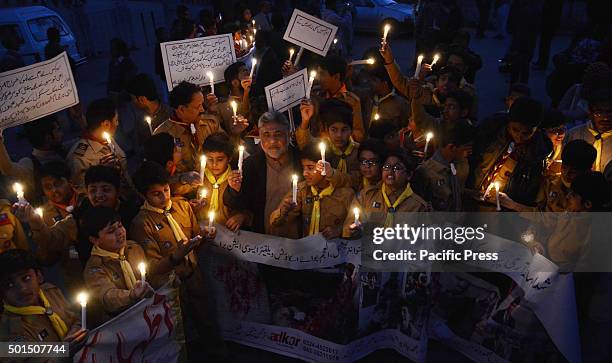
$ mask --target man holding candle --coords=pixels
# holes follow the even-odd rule
[[[121,173],[121,184],[120,193],[125,198],[129,198],[133,193],[133,188],[128,171],[126,155],[119,145],[112,138],[119,124],[116,106],[110,98],[96,100],[91,102],[86,112],[87,128],[82,138],[76,142],[69,152],[66,158],[72,173],[71,183],[79,193],[85,193],[84,174],[92,165],[106,165],[116,167]],[[109,135],[110,140],[105,139],[104,135]]]
[[[101,208],[89,209],[82,218],[82,229],[93,246],[92,253],[83,271],[84,282],[91,297],[89,302],[94,311],[98,308],[102,314],[89,314],[95,316],[100,323],[107,321],[143,298],[152,295],[153,289],[147,282],[143,280],[137,267],[140,262],[145,261],[145,255],[142,247],[133,241],[127,241],[125,229],[121,223],[119,215],[111,208]],[[89,323],[90,328],[97,325]]]
[[[320,157],[318,144],[313,142],[309,144],[301,151],[300,156],[303,172],[304,180],[297,185],[296,201],[293,202],[292,190],[286,194],[277,209],[270,214],[270,224],[274,226],[283,224],[301,217],[302,232],[301,237],[321,232],[326,239],[331,239],[340,237],[342,230],[342,224],[349,213],[350,204],[354,196],[354,191],[349,187],[336,187],[325,177],[320,174],[323,169],[319,163]]]
[[[0,342],[31,342],[46,343],[63,341],[70,343],[70,348],[72,353],[76,352],[78,344],[84,341],[87,332],[81,329],[81,323],[78,314],[71,310],[71,304],[65,298],[60,290],[52,284],[43,282],[43,277],[34,257],[29,252],[22,250],[11,250],[0,254],[0,297],[4,303],[4,311],[0,319]]]
[[[248,118],[250,114],[250,102],[249,100],[252,80],[248,77],[249,71],[244,62],[237,62],[227,67],[224,73],[225,83],[230,91],[226,101],[219,104],[218,109],[222,127],[232,138],[233,143],[237,146],[243,131],[248,127]],[[232,100],[236,105],[236,115],[234,115],[234,111],[232,107]]]

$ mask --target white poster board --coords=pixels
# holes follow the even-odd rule
[[[65,52],[49,60],[5,72],[0,74],[0,129],[5,129],[32,121],[75,105],[79,103],[76,85],[71,70],[68,57]]]
[[[295,9],[290,20],[283,39],[320,55],[325,56],[333,42],[335,35],[337,31],[337,27],[320,19],[299,10]]]
[[[268,108],[275,111],[283,112],[299,104],[306,96],[306,89],[308,85],[308,80],[307,71],[304,67],[301,71],[280,80],[266,87],[265,90]]]
[[[213,83],[224,82],[224,71],[230,65],[236,62],[236,58],[233,39],[231,34],[224,34],[213,36],[160,43],[164,68],[168,89],[171,90],[182,81],[187,81],[202,86],[210,84],[210,80],[206,74],[210,71],[213,75]]]

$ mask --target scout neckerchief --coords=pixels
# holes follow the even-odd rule
[[[335,155],[339,157],[339,161],[336,169],[340,172],[344,173],[348,173],[347,163],[346,162],[346,158],[350,156],[355,147],[354,143],[351,138],[347,147],[344,151],[339,150],[330,140],[330,147],[332,151]]]
[[[91,253],[91,255],[102,257],[106,257],[114,260],[118,260],[123,274],[124,280],[128,289],[132,289],[136,283],[136,279],[131,266],[124,253],[125,247],[121,248],[118,253],[111,252],[103,249],[98,246],[93,246]]]
[[[394,216],[396,209],[399,205],[413,194],[413,190],[412,190],[409,182],[403,192],[400,195],[393,204],[391,204],[387,195],[386,190],[386,184],[383,182],[381,190],[384,201],[387,208],[387,212],[384,227],[389,227],[393,224]]]
[[[603,143],[603,140],[611,136],[612,136],[612,130],[607,131],[602,133],[596,130],[592,122],[589,122],[587,128],[590,133],[594,136],[595,140],[593,146],[597,152],[595,163],[594,171],[601,171],[601,159]]]
[[[44,306],[33,306],[17,307],[4,303],[4,310],[15,314],[27,316],[32,315],[46,315],[50,321],[54,329],[62,341],[68,332],[68,328],[65,323],[59,315],[53,311],[48,300],[42,290],[43,289],[39,289],[39,296],[43,305]]]
[[[208,169],[205,169],[205,175],[207,179],[211,184],[213,188],[210,200],[209,210],[217,212],[219,208],[220,203],[219,202],[219,191],[220,185],[227,181],[231,170],[232,169],[228,166],[225,172],[216,179],[212,172]]]
[[[348,92],[347,88],[345,83],[343,83],[341,87],[333,94],[329,93],[331,92],[326,92],[326,95],[325,95],[327,99],[333,98],[337,98],[344,94]]]
[[[77,195],[76,191],[73,190],[73,194],[70,200],[67,204],[56,203],[50,200],[49,199],[49,203],[57,208],[66,212],[66,213],[70,213],[75,210],[73,209],[76,207],[77,201]]]
[[[173,233],[177,243],[181,243],[188,239],[184,233],[179,223],[175,220],[170,212],[172,205],[172,201],[170,200],[166,209],[162,209],[156,208],[152,206],[146,201],[141,208],[143,210],[149,211],[160,214],[163,214],[166,218],[168,222]]]
[[[504,150],[503,154],[499,156],[496,163],[489,169],[490,171],[486,177],[483,180],[480,187],[480,191],[482,192],[484,197],[486,197],[486,195],[490,189],[498,174],[503,167],[505,163],[514,151],[515,146],[514,142],[509,142],[507,149]]]
[[[379,109],[379,105],[385,100],[391,97],[396,95],[395,89],[393,88],[391,92],[388,94],[379,99],[380,98],[376,95],[374,96],[373,101],[373,106],[371,114],[370,120],[374,120],[375,119],[375,115],[378,114]]]
[[[313,235],[319,233],[320,223],[320,200],[324,197],[328,196],[332,194],[335,188],[331,183],[329,186],[324,189],[320,192],[313,186],[311,186],[311,191],[313,195],[313,209],[312,209],[310,225],[309,230],[309,235]]]

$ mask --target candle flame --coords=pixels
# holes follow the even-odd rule
[[[214,79],[213,76],[213,73],[210,71],[209,70],[206,74],[206,76],[210,79],[211,83]]]
[[[324,142],[320,142],[319,145],[319,149],[323,152],[325,152],[326,148],[326,144]]]
[[[375,59],[373,58],[369,58],[368,60],[367,58],[367,63],[371,65],[375,63]]]
[[[105,140],[109,143],[111,143],[111,138],[109,133],[104,131],[102,135]]]
[[[374,116],[374,120],[379,120],[380,118],[380,116],[377,112]]]
[[[391,27],[391,25],[389,24],[385,24],[384,28],[384,32],[387,33],[390,31]]]
[[[432,66],[437,63],[438,59],[439,61],[440,56],[439,54],[435,54],[431,65]]]
[[[353,210],[353,212],[355,216],[359,216],[359,213],[360,211],[358,207],[354,207]]]
[[[298,179],[298,176],[295,174],[293,174],[292,177],[292,181],[295,183],[297,183]]]
[[[257,63],[257,59],[255,58],[253,58],[252,61],[252,66],[254,67]]]
[[[150,125],[152,121],[151,118],[152,117],[146,116],[145,118],[145,122],[146,122]]]
[[[244,152],[245,148],[243,145],[240,145],[239,148],[239,152]]]
[[[422,61],[424,57],[425,56],[421,54],[421,55],[418,56],[417,60],[419,63],[422,62]]]
[[[232,100],[230,103],[232,109],[235,114],[237,111],[237,105],[236,101]]]
[[[334,45],[337,44],[338,40],[337,38],[334,38],[333,43]]]
[[[201,155],[200,160],[200,164],[202,165],[206,165],[206,161],[207,161],[206,155],[202,154],[204,155]]]
[[[81,292],[77,295],[77,300],[82,307],[85,307],[87,304],[88,299],[88,295],[85,291]]]
[[[289,49],[290,59],[294,54],[295,52],[293,48]]]
[[[146,264],[144,262],[140,262],[138,265],[138,268],[142,277],[143,276],[146,274]]]
[[[495,181],[494,184],[494,186],[497,192],[499,191],[500,187],[500,183],[497,181]]]
[[[209,211],[208,215],[209,219],[210,223],[209,221],[210,224],[214,223],[215,213],[215,212],[211,210],[212,211]]]
[[[20,194],[18,193],[23,193],[23,186],[19,183],[17,182],[13,184],[13,189],[15,193]]]
[[[38,215],[42,218],[43,216],[43,209],[40,207],[39,207],[35,209],[35,213]]]
[[[313,69],[310,73],[310,78],[311,82],[316,78],[317,74],[318,73],[314,70]]]
[[[426,135],[426,141],[430,141],[433,137],[434,136],[432,132],[428,132]]]
[[[205,199],[207,196],[207,192],[208,192],[206,188],[203,188],[200,192],[200,197],[201,199]]]

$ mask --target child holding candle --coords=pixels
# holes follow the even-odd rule
[[[84,281],[90,296],[88,304],[94,310],[101,309],[102,314],[89,314],[100,319],[100,323],[108,320],[145,297],[152,295],[153,289],[146,281],[142,281],[142,277],[138,269],[138,264],[145,260],[145,254],[141,246],[135,242],[126,240],[126,231],[121,222],[119,216],[112,208],[91,208],[83,217],[81,227],[93,246],[91,255],[83,271]],[[89,327],[96,326],[90,322]]]
[[[322,168],[319,163],[320,153],[317,143],[311,143],[302,150],[300,157],[303,171],[304,181],[298,183],[297,189],[296,204],[292,200],[292,192],[287,193],[279,206],[270,216],[270,224],[274,226],[286,223],[297,218],[301,218],[302,236],[312,235],[321,232],[326,239],[331,239],[340,237],[342,229],[342,223],[350,212],[349,207],[354,195],[353,189],[346,187],[335,187],[328,179],[321,175]],[[291,179],[286,182],[291,183]]]
[[[13,214],[11,210],[11,204],[9,200],[5,199],[0,199],[0,252],[3,252],[7,250],[16,248],[26,250],[30,250],[28,240],[21,223]]]
[[[366,122],[366,130],[375,120],[375,115],[378,114],[380,120],[386,119],[391,120],[395,123],[398,129],[401,129],[410,115],[410,105],[405,98],[397,94],[390,79],[388,74],[384,68],[379,66],[371,70],[367,71],[367,76],[368,82],[375,95],[371,98],[364,100],[366,112],[371,117]]]
[[[0,297],[4,303],[4,311],[0,319],[0,342],[35,342],[40,343],[59,342],[63,341],[71,343],[71,348],[76,348],[77,344],[83,341],[86,335],[86,331],[82,330],[79,315],[71,309],[73,305],[66,300],[60,289],[49,283],[44,283],[42,273],[34,257],[27,251],[17,249],[4,252],[0,254]]]
[[[247,120],[250,116],[250,104],[251,86],[252,80],[248,77],[249,71],[244,62],[237,62],[227,67],[224,73],[225,85],[229,92],[226,99],[218,105],[218,110],[222,127],[232,138],[232,142],[237,143],[245,130],[249,125]],[[234,117],[234,111],[232,107],[232,102],[236,102],[236,117]]]

